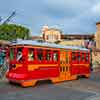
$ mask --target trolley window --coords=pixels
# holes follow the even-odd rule
[[[41,49],[37,49],[37,59],[40,61],[44,60],[43,59],[43,50]]]
[[[82,53],[82,59],[81,57],[82,61],[85,61],[85,53]]]
[[[90,54],[86,53],[86,59],[85,59],[87,63],[89,60],[89,55]]]
[[[33,48],[29,48],[28,51],[28,61],[33,61],[34,59],[34,49]]]
[[[76,61],[76,53],[74,52],[72,52],[72,61]]]
[[[16,49],[12,48],[10,50],[10,60],[13,60],[14,58],[14,50]]]
[[[79,51],[78,53],[78,62],[82,61],[81,60],[81,56]]]
[[[23,56],[22,52],[23,48],[17,48],[17,61],[22,61],[23,59],[22,58]]]
[[[58,61],[58,51],[53,51],[53,61]]]
[[[46,60],[48,61],[52,61],[51,51],[49,50],[47,50],[46,53]]]
[[[68,63],[68,53],[66,51],[66,63]]]

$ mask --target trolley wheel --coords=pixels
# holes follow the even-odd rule
[[[85,78],[89,78],[90,76],[90,74],[86,74],[85,77]]]
[[[56,83],[58,83],[62,81],[58,78],[51,78],[51,80],[50,78],[51,82],[55,84]]]
[[[36,82],[37,81],[24,81],[26,82],[22,82],[20,83],[22,87],[26,87],[35,86]]]

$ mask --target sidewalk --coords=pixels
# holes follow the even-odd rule
[[[100,71],[100,67],[95,67],[94,69],[93,67],[93,72],[97,72]]]
[[[87,100],[100,100],[100,95],[96,95],[98,96],[93,96],[86,99]]]
[[[2,77],[4,78],[0,78],[0,83],[5,81],[6,82],[7,81],[6,77]]]

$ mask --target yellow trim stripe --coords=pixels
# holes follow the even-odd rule
[[[16,67],[12,69],[14,69],[14,70],[18,68],[18,67],[22,67],[22,64],[16,64]]]
[[[53,67],[59,65],[57,64],[31,64],[29,65],[28,66],[28,71],[32,71],[37,69],[41,67],[49,67],[47,66]]]
[[[34,66],[39,66],[39,67],[43,66],[47,66],[45,67],[50,66],[57,66],[59,64],[28,64]]]
[[[73,64],[71,65],[83,66],[89,66],[89,64]]]

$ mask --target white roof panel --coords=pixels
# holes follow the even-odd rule
[[[40,46],[44,47],[42,46],[49,47],[59,48],[66,49],[70,49],[77,50],[81,50],[90,51],[88,49],[77,46],[64,46],[52,43],[43,42],[39,42],[30,40],[20,40],[15,43],[12,43],[12,45],[31,45],[36,46]]]

